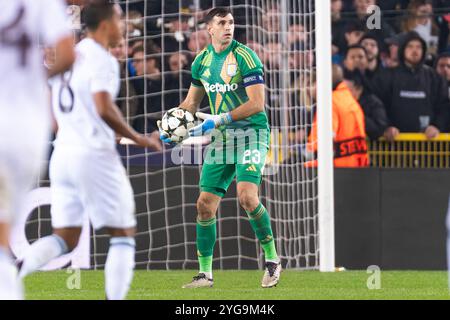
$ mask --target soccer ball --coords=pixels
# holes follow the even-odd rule
[[[161,126],[163,130],[169,134],[169,138],[174,142],[179,143],[183,141],[188,135],[188,130],[194,127],[194,116],[188,111],[177,107],[169,110],[165,113],[161,121]]]

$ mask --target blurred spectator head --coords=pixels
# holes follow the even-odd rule
[[[270,8],[263,14],[262,21],[263,27],[267,32],[272,33],[277,33],[279,32],[281,28],[280,21],[280,16],[281,14],[278,8],[276,6],[271,8]]]
[[[340,20],[343,7],[343,1],[341,0],[331,0],[331,12],[333,21],[335,21]]]
[[[122,62],[126,60],[127,56],[127,51],[126,42],[124,37],[122,37],[122,38],[117,45],[110,48],[110,51],[113,56],[120,62]]]
[[[385,38],[385,42],[388,46],[388,52],[386,56],[384,56],[383,61],[385,65],[385,66],[390,68],[398,66],[399,62],[399,58],[398,51],[399,53],[399,48],[404,41],[406,37],[407,33],[403,31],[403,33],[398,34],[386,39]]]
[[[145,54],[144,47],[136,47],[133,53],[133,58],[132,62],[138,76],[151,75],[159,73],[159,61],[156,53],[151,54],[147,56]]]
[[[282,55],[282,47],[281,43],[275,42],[270,42],[266,44],[265,49],[265,56],[264,60],[265,60],[269,69],[279,69],[281,65]]]
[[[348,46],[350,46],[358,44],[364,35],[365,31],[364,25],[360,22],[354,22],[348,23],[345,29],[345,38]]]
[[[247,42],[247,46],[255,52],[262,62],[264,65],[265,63],[265,50],[263,46],[258,42],[252,40],[252,41]]]
[[[438,44],[439,29],[433,18],[433,0],[414,0],[409,3],[407,12],[408,12],[407,18],[403,20],[402,26],[402,30],[406,32],[412,31],[416,31],[425,41],[432,54],[436,53]]]
[[[314,54],[313,50],[310,50],[308,46],[303,42],[296,42],[298,43],[291,44],[289,56],[289,67],[296,70],[300,70],[305,68],[309,68],[313,67],[315,62],[314,59]]]
[[[145,56],[144,49],[142,46],[138,46],[133,50],[132,57],[132,62],[138,76],[141,76],[145,74]]]
[[[175,52],[177,53],[173,53],[169,58],[169,66],[170,70],[174,72],[178,72],[184,69],[188,65],[188,61],[187,57],[183,54],[179,52]]]
[[[332,80],[333,90],[335,90],[338,86],[344,79],[343,75],[343,71],[342,67],[337,64],[333,64],[332,67]]]
[[[347,70],[352,71],[358,70],[363,73],[367,70],[368,66],[368,61],[367,54],[365,48],[360,45],[354,45],[349,47],[346,53],[344,61],[344,65]]]
[[[289,26],[288,33],[288,42],[290,45],[294,43],[301,42],[306,42],[308,39],[307,34],[303,25],[299,24],[294,24]]]
[[[350,71],[344,71],[344,76],[345,82],[350,90],[353,96],[356,100],[359,100],[361,96],[364,91],[365,84],[364,77],[360,71],[356,70],[352,72]]]
[[[199,31],[192,32],[189,38],[188,44],[188,48],[192,53],[196,54],[198,53],[207,46],[210,42],[210,38],[207,31],[205,30],[197,30]]]
[[[367,56],[368,61],[371,62],[378,59],[380,53],[380,49],[378,41],[376,37],[369,34],[367,34],[361,39],[360,44],[366,50]]]
[[[217,7],[212,9],[211,9],[205,17],[204,20],[207,25],[208,32],[212,39],[223,45],[227,44],[231,42],[234,36],[234,32],[235,26],[233,17],[231,12],[229,8],[223,7]]]
[[[433,15],[433,0],[411,0],[407,8],[407,17],[403,21],[403,31],[411,31],[415,29],[419,25],[425,25],[432,22]]]
[[[125,32],[126,32],[128,37],[132,38],[133,37],[138,37],[143,35],[144,26],[142,14],[141,13],[137,11],[131,10],[131,12],[130,10],[125,18],[126,25]]]
[[[298,95],[299,100],[298,103],[302,106],[308,108],[306,109],[311,109],[315,104],[317,96],[317,88],[316,75],[315,71],[311,70],[306,71],[301,73],[297,81]]]
[[[373,5],[376,5],[377,1],[375,0],[354,0],[353,2],[353,6],[359,18],[362,18],[368,15],[368,8]]]
[[[407,34],[405,39],[399,49],[399,61],[409,66],[416,67],[424,62],[426,54],[427,47],[425,41],[414,31]]]
[[[445,52],[447,53],[443,53],[439,56],[438,57],[436,61],[436,71],[442,76],[449,82],[450,82],[450,52]]]

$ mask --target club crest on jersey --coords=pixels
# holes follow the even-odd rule
[[[228,64],[227,67],[227,75],[231,77],[235,76],[237,73],[237,65],[235,64]]]

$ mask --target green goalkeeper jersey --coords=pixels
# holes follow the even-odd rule
[[[212,114],[219,114],[228,112],[240,106],[249,100],[245,87],[260,83],[264,83],[263,72],[263,66],[256,53],[246,46],[233,39],[231,44],[225,50],[217,54],[211,44],[199,53],[192,64],[192,85],[204,88],[208,96]],[[258,130],[263,129],[268,132],[269,130],[268,118],[265,112],[260,112],[245,119],[234,122],[221,128],[222,131],[228,129],[248,129],[250,128]]]

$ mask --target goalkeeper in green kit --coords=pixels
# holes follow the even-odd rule
[[[197,202],[198,213],[196,231],[197,252],[199,264],[199,274],[195,276],[191,282],[182,287],[186,288],[213,287],[212,267],[214,246],[216,239],[216,214],[220,201],[227,191],[235,176],[237,180],[237,193],[240,204],[246,212],[252,227],[264,251],[266,268],[261,285],[266,288],[277,285],[281,271],[281,263],[276,251],[269,215],[266,209],[259,200],[258,191],[269,146],[270,131],[267,116],[265,112],[263,66],[260,60],[252,50],[233,39],[234,31],[234,19],[228,8],[213,8],[205,17],[208,32],[211,37],[211,44],[199,53],[192,64],[192,82],[186,99],[180,104],[180,108],[188,110],[204,122],[189,130],[189,136],[199,136],[212,133],[213,141],[208,147],[200,179],[201,192]],[[209,98],[211,114],[195,113],[206,92]],[[160,137],[166,143],[171,143],[170,136],[160,128]]]

